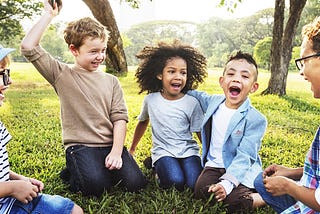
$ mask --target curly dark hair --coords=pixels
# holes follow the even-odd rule
[[[139,93],[146,91],[148,94],[154,92],[158,92],[162,90],[162,81],[157,78],[157,75],[162,74],[163,70],[167,63],[170,59],[175,57],[179,57],[185,60],[187,65],[187,77],[186,84],[182,91],[184,93],[191,89],[196,89],[200,83],[204,82],[204,78],[208,75],[206,69],[207,63],[206,58],[195,48],[186,44],[182,44],[180,41],[176,40],[170,44],[165,42],[160,42],[155,46],[146,46],[135,56],[142,61],[141,62],[138,67],[135,76],[139,85],[140,89],[141,89]]]

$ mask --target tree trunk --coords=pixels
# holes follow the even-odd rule
[[[114,16],[113,11],[108,0],[82,0],[89,8],[92,12],[93,16],[102,24],[108,29],[109,33],[109,38],[108,45],[106,53],[107,57],[106,58],[106,67],[108,72],[123,74],[127,74],[127,63],[125,54],[123,49],[123,45],[119,30]]]
[[[269,82],[268,88],[261,93],[264,94],[275,94],[281,96],[286,95],[286,85],[287,81],[288,69],[292,54],[293,42],[294,37],[301,15],[303,9],[305,5],[307,0],[290,0],[289,17],[286,26],[285,30],[283,33],[284,19],[285,0],[276,0],[275,3],[274,21],[273,34],[273,39],[271,49],[271,76]]]

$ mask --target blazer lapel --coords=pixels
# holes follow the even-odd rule
[[[250,104],[249,99],[246,99],[246,100],[239,108],[234,114],[229,123],[229,125],[227,129],[224,141],[226,142],[230,135],[234,132],[243,131],[241,130],[235,130],[237,125],[238,125],[240,121],[244,118],[244,112],[247,111],[248,108]]]

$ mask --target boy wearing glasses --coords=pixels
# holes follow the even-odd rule
[[[83,212],[81,208],[69,199],[56,195],[54,196],[41,193],[45,185],[40,181],[33,178],[29,178],[14,172],[10,169],[8,155],[6,148],[7,143],[13,138],[0,120],[0,213],[8,213],[12,214],[25,212],[26,209],[33,213],[63,213],[82,214]],[[10,60],[8,54],[15,50],[11,48],[5,48],[0,45],[0,77],[0,96],[0,106],[2,106],[4,98],[4,92],[8,89],[10,84],[12,83],[10,77],[10,71],[8,67],[10,64]]]
[[[301,213],[320,213],[320,127],[319,127],[309,151],[306,156],[304,166],[299,168],[287,168],[287,167],[274,164],[266,168],[262,174],[258,175],[255,181],[255,187],[267,204],[268,204],[278,213],[286,214]],[[302,34],[303,41],[301,47],[300,59],[295,60],[297,66],[305,80],[310,82],[314,98],[320,99],[320,16],[311,23],[303,27]]]
[[[36,68],[45,79],[53,86],[60,99],[63,141],[66,151],[66,161],[67,169],[61,174],[63,179],[70,184],[71,190],[76,192],[80,191],[85,195],[101,196],[105,190],[109,190],[116,184],[131,192],[137,192],[145,186],[146,180],[137,164],[124,146],[128,117],[127,110],[119,80],[114,76],[99,70],[99,65],[105,61],[105,54],[107,47],[108,33],[104,26],[92,18],[83,18],[69,23],[64,32],[64,38],[75,60],[74,66],[70,66],[55,59],[39,45],[42,35],[54,17],[58,14],[62,4],[51,6],[48,0],[44,0],[44,12],[39,21],[35,24],[22,41],[21,48],[22,53]]]

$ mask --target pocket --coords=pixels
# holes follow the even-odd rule
[[[69,154],[76,153],[87,148],[87,146],[81,145],[73,145],[75,146],[71,146],[66,149],[66,154]]]

